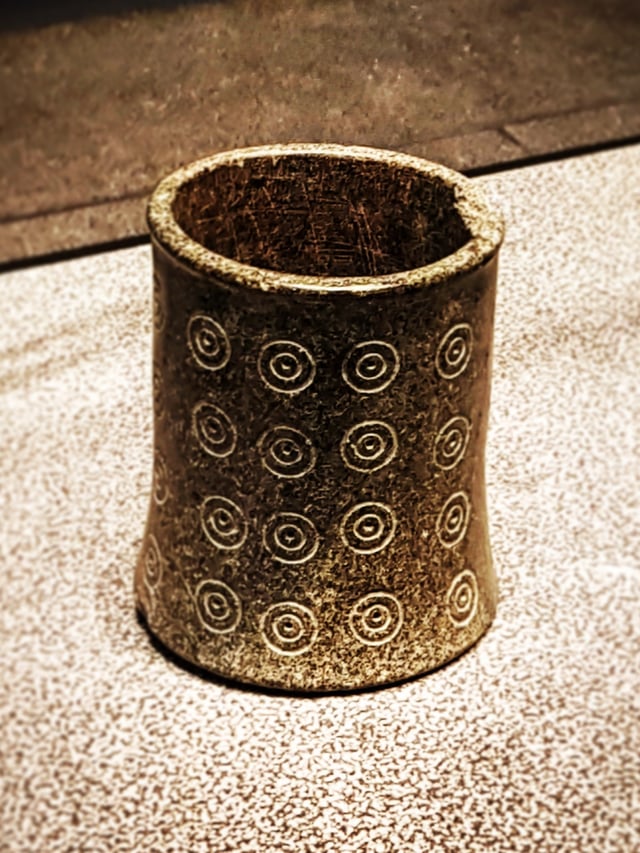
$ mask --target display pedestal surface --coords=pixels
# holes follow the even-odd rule
[[[640,846],[640,487],[640,334],[639,146],[483,178],[485,193],[506,212],[507,238],[501,255],[487,470],[492,549],[501,587],[497,620],[486,636],[463,657],[430,675],[382,691],[312,698],[260,693],[200,677],[161,655],[134,614],[133,570],[144,527],[151,473],[151,266],[148,246],[2,275],[3,311],[0,318],[1,592],[0,806],[2,851],[342,851],[630,851]]]

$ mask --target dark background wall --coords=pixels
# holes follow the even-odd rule
[[[347,142],[393,148],[429,157],[471,172],[563,151],[636,139],[640,131],[640,3],[630,0],[430,0],[316,0],[234,0],[176,5],[164,0],[43,3],[30,1],[3,11],[0,42],[0,263],[144,234],[144,201],[157,180],[177,165],[218,150],[266,142],[299,140]]]

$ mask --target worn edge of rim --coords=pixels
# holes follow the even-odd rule
[[[320,294],[344,293],[353,295],[403,291],[429,286],[468,274],[482,267],[496,255],[504,238],[504,220],[499,210],[488,206],[481,191],[466,176],[435,162],[390,150],[367,147],[332,144],[292,143],[243,148],[220,153],[194,161],[176,170],[160,181],[150,197],[147,208],[147,222],[152,236],[169,255],[191,270],[229,284],[271,292],[294,292]],[[208,249],[189,236],[177,223],[172,208],[177,192],[184,183],[223,165],[242,165],[251,159],[264,158],[278,159],[302,154],[310,154],[322,157],[370,161],[412,169],[425,175],[437,177],[454,190],[456,208],[472,237],[465,244],[453,253],[429,265],[379,276],[326,277],[295,274],[264,269],[239,262]]]

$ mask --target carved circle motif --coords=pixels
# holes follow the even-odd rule
[[[460,628],[469,624],[476,614],[479,599],[477,581],[475,575],[469,570],[464,570],[455,577],[449,587],[446,597],[449,618],[455,626]]]
[[[395,515],[392,509],[384,504],[376,502],[365,502],[354,506],[345,515],[342,521],[340,529],[341,536],[345,544],[355,552],[363,554],[371,554],[379,551],[386,547],[392,539],[395,533],[397,522]]]
[[[222,369],[229,361],[231,350],[229,339],[223,327],[209,316],[201,313],[196,313],[190,318],[187,328],[187,339],[188,345],[197,364],[204,369],[214,371]]]
[[[271,429],[262,436],[258,444],[259,450],[263,464],[268,471],[279,477],[288,478],[295,478],[303,476],[313,469],[316,461],[316,451],[311,441],[301,432],[288,426],[280,425]]]
[[[267,343],[261,350],[258,360],[258,370],[261,377],[266,386],[279,393],[290,394],[298,393],[311,385],[315,377],[316,368],[314,360],[310,352],[302,345],[293,341],[278,340]]]
[[[205,499],[201,508],[201,522],[203,530],[208,539],[217,547],[227,550],[237,549],[243,545],[248,533],[248,524],[242,509],[232,501],[222,496],[212,496]]]
[[[242,609],[240,600],[234,591],[221,580],[205,580],[197,587],[195,595],[197,614],[200,622],[205,629],[213,633],[222,634],[231,632],[236,628],[240,621],[242,613]]]
[[[468,497],[464,492],[460,491],[451,495],[444,504],[439,514],[436,525],[436,533],[442,545],[447,548],[452,548],[462,540],[466,533],[470,518],[470,502]]]
[[[470,360],[472,344],[472,331],[469,324],[463,323],[454,326],[444,335],[437,349],[435,364],[437,371],[443,379],[452,379],[464,372]]]
[[[207,454],[221,458],[228,456],[234,451],[237,439],[237,433],[235,427],[224,411],[207,401],[200,401],[195,406],[192,415],[192,430],[202,448]]]
[[[182,657],[190,658],[194,654],[195,644],[190,632],[186,631],[183,625],[174,623],[169,626],[164,642],[166,646],[178,655]]]
[[[154,456],[153,473],[153,482],[152,493],[155,503],[160,506],[166,503],[169,496],[168,475],[165,461],[162,455],[157,450]]]
[[[381,421],[365,421],[350,428],[344,436],[341,443],[340,449],[343,460],[346,466],[352,469],[363,472],[373,472],[389,464],[396,455],[398,446],[397,436],[394,427]]]
[[[271,517],[264,528],[264,545],[278,561],[288,564],[298,564],[306,562],[314,556],[319,546],[319,537],[313,522],[304,516],[296,513],[288,512],[277,514]]]
[[[144,581],[150,587],[154,587],[158,585],[162,579],[164,563],[156,538],[151,533],[147,537],[147,541],[144,559]]]
[[[260,625],[263,637],[268,647],[273,651],[282,655],[294,656],[306,652],[316,640],[318,634],[317,621],[312,611],[306,606],[289,601],[272,604],[263,615],[260,621]]]
[[[389,593],[381,592],[373,592],[358,600],[351,610],[349,616],[349,626],[356,639],[367,646],[379,646],[389,642],[399,633],[403,623],[403,611],[402,606],[397,598]]]
[[[434,447],[434,463],[443,470],[450,470],[457,466],[464,456],[470,436],[470,423],[464,416],[455,416],[444,425],[437,434]]]
[[[344,380],[351,388],[360,393],[376,393],[388,387],[398,374],[400,364],[400,360],[397,350],[387,342],[374,340],[359,343],[352,348],[345,360],[342,367],[342,375]]]

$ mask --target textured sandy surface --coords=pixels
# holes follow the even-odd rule
[[[260,694],[202,679],[170,662],[154,649],[133,614],[132,573],[146,513],[151,467],[150,258],[146,247],[3,275],[0,326],[1,458],[0,721],[0,851],[425,851],[632,851],[640,846],[640,572],[639,445],[640,282],[639,147],[485,178],[485,189],[506,211],[509,235],[502,254],[488,469],[493,549],[501,583],[500,613],[491,631],[469,653],[442,670],[401,686],[367,694],[310,698]]]

